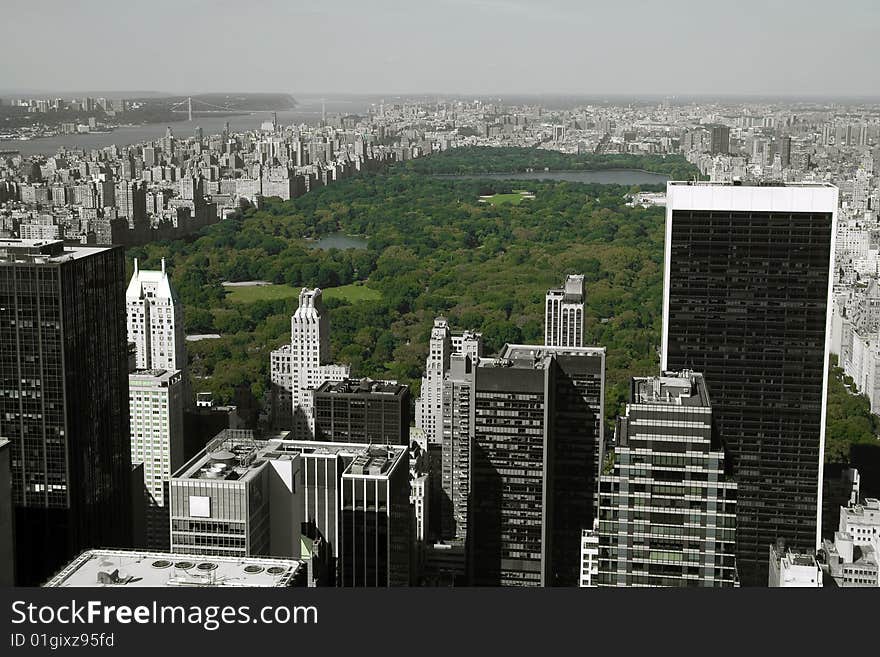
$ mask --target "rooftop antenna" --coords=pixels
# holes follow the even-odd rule
[[[134,271],[135,275],[137,275],[139,270],[138,269],[138,259],[136,258],[134,258]]]
[[[161,269],[163,276],[166,272],[165,261],[165,258],[162,258],[161,261]]]

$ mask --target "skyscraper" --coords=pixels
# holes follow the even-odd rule
[[[832,281],[832,259],[839,190],[827,184],[745,186],[729,184],[675,182],[668,184],[662,348],[662,370],[689,369],[702,372],[713,401],[713,413],[739,490],[737,508],[737,564],[743,585],[766,583],[769,547],[781,538],[794,549],[816,550],[819,540],[830,327],[830,297]]]
[[[350,369],[348,365],[329,364],[329,317],[320,288],[311,289],[302,288],[299,297],[299,305],[291,319],[291,342],[272,352],[270,366],[271,379],[273,386],[273,413],[276,426],[293,430],[296,437],[314,437],[313,391],[326,381],[339,382],[349,377]]]
[[[468,528],[468,567],[472,583],[479,586],[547,586],[551,580],[552,565],[553,517],[551,504],[553,436],[548,429],[553,412],[550,378],[554,362],[547,357],[537,362],[482,358],[475,372],[474,422],[471,458],[470,522]]]
[[[596,498],[599,474],[604,455],[605,347],[557,347],[522,345],[506,345],[500,354],[503,360],[537,363],[547,358],[554,362],[549,383],[553,406],[547,429],[552,435],[552,483],[549,502],[553,513],[553,551],[550,585],[576,587],[579,581],[580,551],[583,529],[592,529],[596,515]]]
[[[3,436],[11,440],[16,539],[17,583],[37,584],[81,550],[100,545],[128,546],[131,540],[129,419],[128,412],[128,354],[124,314],[124,254],[122,248],[67,247],[60,241],[5,240],[0,242],[0,415]]]
[[[150,369],[174,371],[186,369],[186,353],[182,304],[167,275],[164,258],[160,270],[140,270],[135,258],[134,271],[126,292],[128,340],[136,345],[136,369]]]
[[[131,462],[135,464],[142,463],[144,468],[142,489],[132,492],[144,496],[144,507],[143,547],[155,550],[168,550],[169,544],[168,488],[171,475],[183,464],[184,452],[183,419],[184,402],[182,373],[178,370],[173,372],[165,370],[139,370],[129,374],[129,397],[131,440]]]
[[[545,298],[545,338],[544,342],[546,346],[579,347],[583,346],[584,308],[585,296],[583,275],[569,275],[561,288],[549,289]]]
[[[600,586],[688,586],[726,587],[736,585],[736,567],[734,558],[736,485],[724,476],[724,455],[713,433],[712,406],[702,374],[682,372],[633,379],[626,415],[619,418],[613,470],[600,478],[598,582]]]
[[[436,317],[430,334],[429,353],[426,359],[425,374],[422,378],[420,397],[416,401],[415,425],[424,431],[429,445],[440,445],[443,429],[442,407],[443,379],[450,366],[450,359],[453,354],[469,354],[473,362],[482,356],[482,333],[467,331],[460,333],[453,333],[446,318]]]

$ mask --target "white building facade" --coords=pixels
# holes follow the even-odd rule
[[[143,511],[144,525],[138,537],[144,548],[159,550],[169,550],[168,485],[173,472],[183,464],[183,415],[184,403],[182,374],[179,370],[172,372],[165,370],[140,370],[129,374],[130,426],[131,458],[132,464],[143,464]],[[137,495],[140,491],[135,490],[132,495]]]
[[[136,369],[186,370],[186,356],[182,305],[170,282],[163,258],[161,271],[139,270],[137,260],[134,261],[134,272],[126,293],[128,340],[136,345]]]
[[[313,391],[325,382],[340,382],[350,376],[350,365],[329,364],[329,315],[324,305],[320,288],[311,289],[303,288],[300,293],[298,307],[291,319],[291,342],[272,352],[270,358],[270,373],[274,394],[273,405],[276,425],[286,425],[299,437],[314,437]]]
[[[545,346],[582,347],[584,339],[584,310],[585,298],[584,275],[568,275],[562,288],[549,289],[545,298]]]

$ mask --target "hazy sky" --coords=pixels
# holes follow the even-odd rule
[[[454,93],[679,94],[880,95],[880,0],[859,0],[463,0],[2,0],[0,27],[0,89],[66,90],[249,91],[371,93]]]

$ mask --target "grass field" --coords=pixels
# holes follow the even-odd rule
[[[324,297],[328,299],[338,299],[347,301],[351,303],[356,303],[360,301],[369,301],[380,300],[382,296],[381,292],[361,285],[353,284],[323,290]]]
[[[280,299],[293,298],[298,297],[299,293],[299,289],[285,284],[272,284],[270,285],[240,286],[226,288],[227,292],[226,299],[233,303],[251,303],[259,301],[271,301]]]
[[[284,284],[273,284],[269,285],[228,287],[226,299],[233,303],[242,304],[298,297],[300,289]],[[360,285],[353,284],[332,288],[323,289],[324,299],[339,299],[354,303],[361,301],[380,300],[382,295],[379,291]]]

